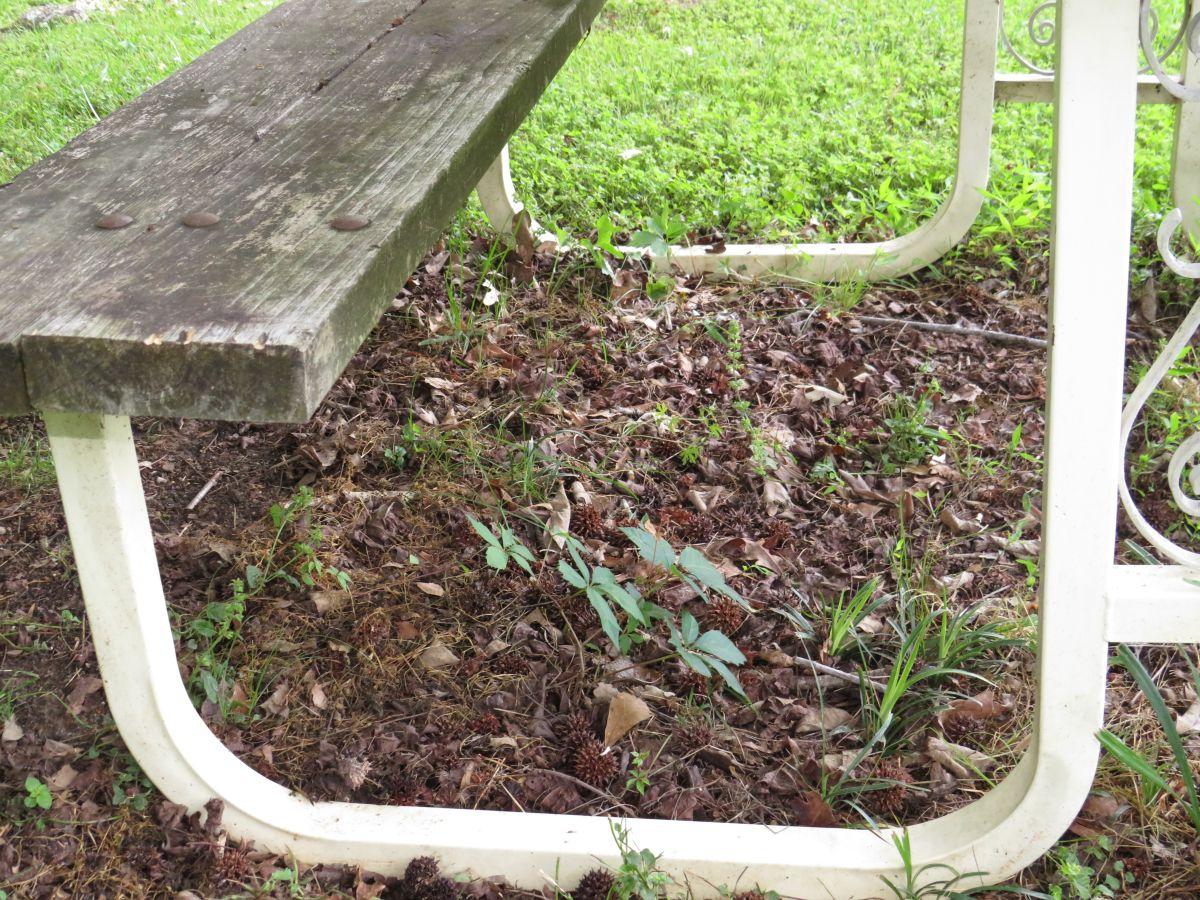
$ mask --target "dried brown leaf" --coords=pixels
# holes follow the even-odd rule
[[[459,659],[453,652],[440,641],[436,641],[420,654],[420,662],[428,670],[439,670],[448,668],[458,663]]]
[[[604,743],[608,746],[614,745],[640,723],[652,718],[652,712],[645,701],[629,693],[621,692],[610,701],[604,735]]]
[[[930,737],[926,747],[926,754],[930,760],[937,763],[960,780],[971,780],[990,770],[995,764],[995,760],[983,752],[960,745],[947,742],[935,737]]]

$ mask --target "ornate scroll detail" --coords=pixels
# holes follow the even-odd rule
[[[1052,46],[1055,42],[1057,27],[1055,15],[1057,3],[1053,0],[1038,5],[1028,17],[1025,28],[1034,45],[1044,48]],[[1000,30],[1002,41],[1007,52],[1031,73],[1041,75],[1054,75],[1054,69],[1041,67],[1017,49],[1010,37],[1004,22],[1004,3],[1001,7]]]
[[[1171,94],[1184,101],[1200,100],[1200,88],[1186,88],[1178,78],[1165,71],[1165,64],[1183,44],[1194,55],[1200,56],[1200,14],[1189,17],[1187,4],[1179,27],[1167,45],[1161,50],[1156,49],[1155,44],[1159,37],[1160,19],[1153,6],[1153,0],[1139,0],[1140,6],[1139,37],[1146,65],[1139,71],[1143,74],[1153,73]],[[1027,18],[1024,29],[1033,45],[1038,48],[1047,48],[1053,45],[1057,34],[1056,1],[1038,3]],[[1001,37],[1005,50],[1021,65],[1032,74],[1050,76],[1055,74],[1052,67],[1038,65],[1030,56],[1018,49],[1004,24],[1004,6],[1002,2],[1000,28]]]
[[[1121,437],[1123,459],[1127,456],[1129,439],[1146,402],[1162,382],[1200,327],[1200,300],[1198,300],[1131,394],[1122,414]],[[1181,512],[1188,517],[1200,517],[1200,431],[1187,437],[1172,454],[1168,467],[1168,481],[1172,497]],[[1126,472],[1123,465],[1119,485],[1121,502],[1134,527],[1153,547],[1173,562],[1183,565],[1200,566],[1200,554],[1182,547],[1160,532],[1141,514],[1129,490]],[[1158,233],[1158,247],[1169,269],[1184,277],[1200,280],[1200,262],[1184,262],[1171,250],[1171,240],[1183,221],[1183,212],[1177,208],[1164,218]]]
[[[1163,63],[1183,44],[1187,52],[1193,55],[1200,55],[1200,13],[1189,17],[1189,7],[1185,5],[1183,18],[1177,32],[1167,47],[1160,53],[1155,50],[1154,44],[1159,28],[1159,19],[1152,6],[1152,0],[1140,0],[1140,14],[1139,35],[1143,54],[1147,62],[1147,69],[1142,70],[1152,72],[1166,90],[1181,101],[1190,102],[1200,100],[1200,87],[1190,87],[1184,84],[1181,79],[1166,73]]]

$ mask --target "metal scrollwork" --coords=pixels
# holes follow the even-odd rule
[[[1057,29],[1055,15],[1057,3],[1053,0],[1038,5],[1029,16],[1026,22],[1026,30],[1030,38],[1035,45],[1043,48],[1053,46]],[[1054,69],[1041,67],[1017,49],[1010,37],[1003,20],[1004,11],[1002,3],[1001,8],[1000,32],[1004,46],[1008,53],[1031,73],[1041,75],[1054,75]]]
[[[1198,300],[1131,394],[1122,414],[1121,437],[1123,452],[1127,456],[1129,439],[1146,402],[1160,385],[1200,327],[1200,300]],[[1168,465],[1168,481],[1172,497],[1181,512],[1188,517],[1200,517],[1200,431],[1185,439],[1173,453]],[[1123,466],[1119,486],[1121,502],[1134,527],[1152,546],[1170,560],[1181,565],[1200,566],[1200,554],[1180,546],[1154,527],[1139,510],[1128,487],[1127,476]],[[1200,263],[1181,260],[1171,249],[1171,241],[1183,221],[1183,212],[1177,208],[1164,218],[1158,233],[1158,247],[1168,268],[1184,277],[1200,280]]]
[[[1189,17],[1187,6],[1178,31],[1168,46],[1160,53],[1155,51],[1154,44],[1159,28],[1159,19],[1152,6],[1152,0],[1140,0],[1140,13],[1139,34],[1141,46],[1148,67],[1142,71],[1151,71],[1166,90],[1181,101],[1190,102],[1200,100],[1200,87],[1190,87],[1164,70],[1164,62],[1183,44],[1191,55],[1200,55],[1200,13]]]
[[[1161,51],[1155,48],[1160,29],[1160,19],[1153,6],[1153,0],[1140,0],[1139,38],[1146,63],[1140,70],[1142,74],[1153,73],[1172,95],[1184,101],[1200,100],[1200,88],[1188,88],[1176,77],[1165,71],[1165,64],[1184,43],[1192,54],[1200,56],[1200,14],[1189,17],[1186,5],[1179,28]],[[1024,27],[1029,39],[1037,48],[1048,48],[1054,44],[1057,32],[1056,1],[1038,3],[1027,19]],[[1000,34],[1005,50],[1025,69],[1036,75],[1054,76],[1054,68],[1039,65],[1025,53],[1018,49],[1004,25],[1004,4],[1001,4]]]

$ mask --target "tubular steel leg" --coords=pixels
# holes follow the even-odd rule
[[[973,872],[979,884],[1005,879],[1043,854],[1067,828],[1090,789],[1097,749],[1094,733],[1102,720],[1108,633],[1126,626],[1105,621],[1114,541],[1133,145],[1136,7],[1125,0],[1060,0],[1052,319],[1038,705],[1030,751],[1012,773],[982,799],[946,817],[909,828],[913,868],[922,883]],[[551,874],[567,886],[599,862],[619,863],[605,818],[310,802],[250,770],[213,737],[192,707],[180,678],[128,419],[46,412],[45,417],[97,653],[113,716],[132,753],[165,796],[196,810],[214,796],[223,800],[229,834],[309,863],[342,863],[397,874],[414,855],[433,854],[451,871],[504,876],[520,886],[537,890]],[[891,841],[897,832],[637,820],[628,823],[634,844],[661,854],[661,867],[700,896],[716,896],[720,886],[758,884],[789,896],[859,898],[887,895],[881,876],[904,883],[904,863]]]
[[[498,233],[507,237],[514,234],[518,215],[525,211],[524,205],[517,199],[511,176],[509,148],[506,144],[499,156],[487,171],[477,186],[477,196],[493,229]],[[545,230],[541,225],[531,218],[529,226],[536,245],[557,247],[559,242],[557,236]]]

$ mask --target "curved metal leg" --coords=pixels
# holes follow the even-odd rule
[[[477,195],[492,228],[501,235],[508,237],[515,233],[517,217],[526,211],[524,205],[517,199],[511,176],[509,149],[507,144],[476,187]],[[536,245],[556,248],[559,243],[557,236],[543,228],[537,221],[530,218],[529,227]]]
[[[723,253],[710,254],[705,247],[674,248],[669,257],[654,258],[657,269],[675,266],[692,275],[725,274],[749,277],[783,277],[812,281],[880,280],[903,275],[935,262],[964,237],[978,216],[989,176],[999,15],[998,0],[966,0],[957,164],[952,192],[933,218],[910,233],[891,240],[872,243],[819,244],[729,245]]]
[[[433,853],[450,871],[503,876],[518,885],[536,890],[549,872],[570,885],[599,860],[618,865],[607,820],[586,817],[310,802],[261,776],[237,759],[210,733],[189,701],[180,676],[141,488],[139,468],[127,419],[52,413],[45,414],[91,627],[111,711],[129,750],[164,795],[195,810],[216,796],[225,802],[224,822],[231,836],[312,863],[360,865],[377,872],[399,874],[412,857]],[[1099,720],[1106,650],[1094,606],[1102,600],[1100,579],[1070,575],[1070,596],[1047,598],[1063,625],[1044,634],[1047,652],[1070,661],[1085,681],[1051,689],[1042,700],[1054,709],[1050,740],[1038,740],[1032,754],[995,792],[951,817],[910,829],[917,865],[946,865],[960,872],[987,871],[999,879],[1032,860],[1064,829],[1087,793],[1095,750],[1091,734]],[[880,876],[903,879],[902,862],[887,833],[639,820],[628,822],[634,842],[663,855],[661,864],[682,882],[686,878],[704,894],[703,884],[759,883],[793,896],[875,897],[880,895]]]
[[[910,828],[913,867],[923,883],[971,872],[980,884],[1003,880],[1034,860],[1059,838],[1088,794],[1099,749],[1094,734],[1102,722],[1108,639],[1192,639],[1200,630],[1197,594],[1177,568],[1148,575],[1113,567],[1133,148],[1136,7],[1124,0],[1062,0],[1057,122],[1052,319],[1038,701],[1031,750],[996,790],[952,815]],[[415,855],[434,854],[448,870],[506,877],[519,886],[537,889],[551,872],[568,886],[598,861],[618,863],[606,820],[589,817],[311,802],[262,777],[239,761],[208,731],[188,700],[179,673],[128,419],[50,412],[45,417],[97,653],[113,716],[130,750],[164,795],[195,810],[215,796],[223,800],[229,834],[309,863],[344,863],[395,874]],[[886,894],[881,877],[904,881],[904,864],[891,840],[895,832],[638,820],[628,822],[633,842],[660,854],[661,867],[702,896],[716,896],[719,886],[756,883],[792,896],[864,898]],[[1158,613],[1170,618],[1165,628],[1150,620]]]
[[[965,0],[964,43],[956,173],[951,194],[931,220],[906,235],[887,241],[867,243],[729,245],[722,253],[710,253],[708,247],[673,247],[668,255],[650,257],[655,268],[665,271],[675,265],[689,275],[726,275],[761,278],[775,277],[813,281],[877,280],[900,276],[935,262],[965,236],[981,211],[989,175],[1000,6],[998,0]],[[514,195],[506,148],[479,186],[479,195],[492,226],[501,233],[511,233],[513,217],[524,208]],[[644,255],[643,249],[621,248],[632,255]]]

